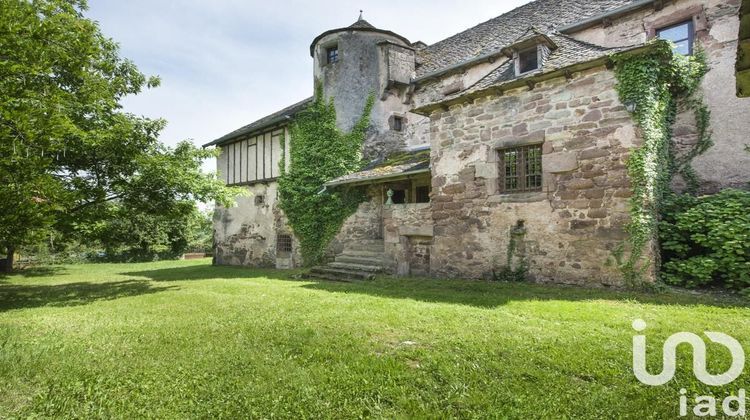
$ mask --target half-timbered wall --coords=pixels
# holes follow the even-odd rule
[[[218,169],[220,175],[228,185],[246,185],[258,182],[270,181],[279,177],[281,169],[278,163],[284,160],[282,142],[285,132],[284,127],[275,130],[269,131],[222,146],[222,151],[218,161]]]

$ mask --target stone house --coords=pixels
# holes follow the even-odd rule
[[[348,131],[359,117],[370,91],[377,94],[363,154],[371,163],[360,172],[329,181],[327,190],[345,185],[362,187],[370,198],[345,223],[329,250],[334,261],[311,272],[326,278],[369,278],[376,271],[407,275],[485,278],[504,265],[526,261],[529,276],[538,281],[618,286],[624,279],[611,260],[614,249],[627,237],[624,228],[629,219],[628,200],[632,193],[624,161],[643,141],[627,107],[618,98],[610,55],[617,53],[638,54],[651,37],[671,39],[680,53],[690,54],[699,46],[706,51],[711,68],[700,88],[712,113],[713,147],[693,161],[703,192],[745,186],[750,178],[750,155],[743,151],[750,126],[750,99],[740,98],[735,86],[735,67],[739,52],[740,0],[537,0],[434,44],[412,42],[394,32],[376,28],[361,18],[350,26],[324,32],[310,44],[314,75],[326,97],[334,97],[339,127]],[[222,148],[217,171],[228,184],[246,186],[253,196],[239,199],[237,207],[217,210],[215,218],[216,264],[293,267],[301,263],[294,236],[277,204],[277,182],[281,164],[288,165],[288,125],[295,114],[311,103],[311,97],[206,144]],[[674,142],[678,149],[696,142],[696,129],[690,113],[681,113],[674,126]]]

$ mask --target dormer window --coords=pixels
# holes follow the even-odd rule
[[[326,48],[326,52],[327,64],[332,64],[338,61],[339,57],[338,51],[338,47],[339,46],[336,45]]]
[[[691,55],[693,52],[694,37],[693,20],[691,19],[681,23],[656,30],[656,34],[658,38],[668,40],[674,42],[674,51],[683,55]]]
[[[517,59],[517,71],[518,75],[524,74],[539,69],[538,49],[535,45],[535,47],[524,50],[518,52]]]

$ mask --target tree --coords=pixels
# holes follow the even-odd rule
[[[160,79],[143,75],[132,62],[119,56],[118,44],[101,33],[96,23],[82,16],[87,7],[85,0],[4,0],[0,12],[0,251],[8,255],[0,270],[12,269],[14,251],[18,246],[36,241],[52,229],[70,232],[79,229],[89,229],[98,220],[105,220],[111,209],[102,203],[119,202],[127,208],[163,214],[178,214],[196,200],[213,200],[228,205],[237,191],[226,187],[214,177],[200,172],[201,161],[213,155],[215,151],[198,149],[189,143],[182,143],[173,150],[158,143],[158,135],[166,122],[135,116],[122,111],[120,101],[125,95],[138,94],[142,89],[158,86]]]

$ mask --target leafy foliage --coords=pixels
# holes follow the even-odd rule
[[[660,236],[663,253],[663,280],[671,284],[692,287],[715,285],[736,289],[750,288],[750,213],[750,192],[728,189],[715,195],[698,198],[687,195],[673,195],[665,202],[660,229]]]
[[[0,9],[0,186],[0,251],[7,250],[9,254],[17,247],[49,237],[51,229],[68,233],[89,229],[98,221],[105,220],[109,210],[103,203],[121,201],[126,208],[136,207],[154,214],[167,214],[197,200],[216,200],[221,203],[230,203],[237,191],[225,187],[217,178],[199,172],[201,161],[214,155],[215,151],[198,149],[186,142],[172,149],[159,144],[157,137],[166,122],[138,117],[122,112],[120,102],[124,96],[139,93],[143,88],[158,86],[159,78],[147,78],[129,61],[120,57],[117,44],[103,35],[96,24],[82,15],[87,6],[85,0],[43,0],[35,1],[9,0]]]
[[[691,98],[692,105],[703,103],[693,97],[706,70],[705,57],[701,52],[689,57],[674,53],[671,43],[657,40],[642,54],[622,54],[614,57],[618,82],[617,89],[621,102],[635,105],[633,117],[641,130],[643,145],[633,151],[627,162],[628,171],[633,190],[630,206],[631,219],[627,227],[630,240],[627,247],[630,255],[622,259],[626,246],[621,247],[616,256],[626,281],[632,285],[640,285],[643,271],[648,268],[649,262],[642,261],[643,250],[656,236],[660,203],[667,192],[674,169],[674,163],[671,151],[672,128],[675,118],[678,101],[682,98]],[[701,113],[703,125],[703,135],[708,136],[708,115]],[[704,142],[700,147],[707,147]]]
[[[358,170],[362,167],[361,149],[370,120],[370,115],[375,96],[369,96],[362,116],[349,134],[342,132],[336,125],[336,113],[332,99],[327,102],[322,93],[322,89],[318,86],[314,101],[309,108],[297,115],[291,127],[290,170],[282,172],[279,182],[280,207],[285,213],[294,232],[300,243],[302,256],[306,266],[321,262],[327,246],[338,232],[346,218],[352,214],[364,199],[364,194],[358,190],[344,187],[321,193],[325,182]]]

